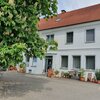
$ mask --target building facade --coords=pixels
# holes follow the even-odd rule
[[[58,49],[55,51],[49,50],[48,48],[46,56],[41,60],[38,58],[31,58],[28,60],[24,60],[27,61],[27,66],[26,71],[27,73],[38,74],[42,74],[43,72],[47,72],[48,68],[51,68],[55,70],[64,71],[73,70],[73,69],[77,70],[82,68],[85,69],[89,69],[93,70],[100,69],[100,14],[97,12],[100,11],[100,3],[99,5],[95,5],[90,7],[80,9],[73,11],[68,12],[64,12],[58,15],[58,16],[48,20],[49,21],[44,21],[46,20],[42,19],[39,24],[39,32],[41,37],[48,41],[49,40],[53,40],[57,41],[58,45]]]

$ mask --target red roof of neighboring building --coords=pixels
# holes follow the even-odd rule
[[[45,30],[50,29],[57,28],[61,27],[74,25],[84,23],[96,21],[100,21],[100,4],[96,4],[98,5],[95,5],[88,7],[72,11],[66,12],[62,12],[64,13],[59,14],[55,17],[47,19],[49,20],[47,22],[45,19],[41,19],[39,23],[39,30]]]

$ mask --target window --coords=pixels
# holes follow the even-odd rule
[[[33,57],[33,62],[37,62],[37,57]]]
[[[31,68],[32,67],[37,67],[37,57],[34,56],[33,59]]]
[[[30,58],[27,54],[26,57],[26,62],[29,62]]]
[[[68,56],[61,56],[62,62],[61,63],[61,67],[69,68],[68,67]]]
[[[91,30],[86,30],[86,40],[87,44],[89,42],[94,42],[95,40],[95,30],[93,29],[89,29]]]
[[[54,40],[54,35],[53,34],[51,35],[47,35],[47,41],[50,41]]]
[[[68,32],[67,35],[67,43],[73,43],[73,32]]]
[[[86,69],[95,69],[95,56],[86,56]]]
[[[79,56],[73,56],[73,66],[74,68],[78,68],[79,69],[81,65],[81,57]]]

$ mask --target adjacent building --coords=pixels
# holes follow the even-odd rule
[[[38,74],[42,74],[42,73],[47,71],[48,68],[53,68],[51,69],[62,71],[66,71],[74,69],[76,69],[76,70],[81,68],[88,69],[97,70],[95,69],[100,69],[100,4],[96,5],[80,9],[72,11],[67,12],[63,10],[62,13],[52,18],[48,19],[48,21],[44,20],[46,19],[41,19],[39,23],[39,30],[40,36],[46,40],[54,40],[58,42],[58,49],[57,51],[53,51],[48,49],[47,53],[44,59],[42,60],[38,59],[40,58],[35,58],[25,59],[27,63],[27,67],[26,69],[27,73]]]

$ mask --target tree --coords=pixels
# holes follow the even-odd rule
[[[38,27],[37,25],[40,16],[45,16],[43,17],[48,18],[55,15],[57,10],[57,0],[0,0],[0,65],[5,65],[7,66],[11,64],[15,64],[14,65],[22,61],[23,56],[23,52],[27,55],[31,57],[34,56],[41,58],[44,56],[47,48],[47,44],[45,40],[39,37],[38,31]]]

